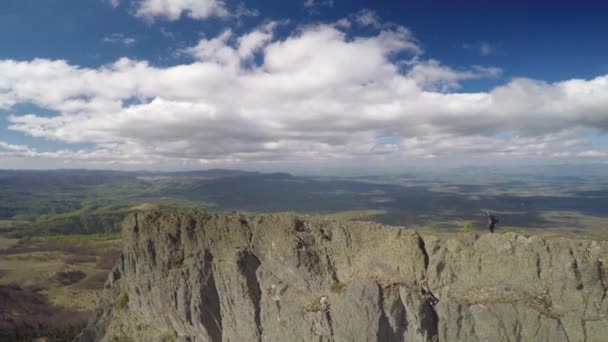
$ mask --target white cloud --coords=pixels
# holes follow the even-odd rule
[[[151,20],[158,18],[163,18],[172,21],[178,20],[183,15],[193,19],[205,19],[213,16],[217,16],[221,17],[228,16],[229,13],[225,6],[224,2],[220,0],[137,0],[135,15],[141,17]]]
[[[334,0],[305,0],[304,2],[304,6],[308,8],[328,7],[333,7],[334,5]]]
[[[24,145],[20,145],[10,144],[6,142],[2,141],[0,141],[0,151],[9,152],[27,152],[31,150],[28,147]]]
[[[239,3],[236,7],[232,12],[233,12],[231,15],[236,18],[247,17],[256,17],[260,15],[260,13],[258,10],[249,8],[243,3]]]
[[[123,34],[118,33],[114,33],[110,35],[103,38],[103,41],[107,43],[119,43],[127,46],[135,44],[137,40],[135,38],[126,36]]]
[[[455,70],[435,60],[421,58],[421,49],[409,30],[401,27],[380,28],[374,36],[350,36],[334,25],[315,25],[302,28],[285,38],[275,38],[271,23],[241,36],[229,30],[216,36],[201,39],[197,45],[184,50],[193,57],[193,62],[167,67],[157,67],[146,61],[123,59],[99,68],[85,68],[62,61],[39,59],[28,61],[0,60],[0,109],[10,110],[17,103],[32,103],[59,114],[50,117],[34,113],[8,116],[11,129],[36,137],[60,142],[94,144],[94,149],[66,150],[44,153],[6,143],[0,145],[3,155],[88,162],[142,165],[176,163],[207,165],[218,163],[249,163],[273,161],[298,161],[302,162],[399,160],[433,158],[522,158],[607,157],[584,136],[591,131],[601,134],[608,132],[608,74],[588,80],[569,80],[551,83],[528,79],[515,79],[486,92],[468,93],[456,92],[462,80],[500,75],[499,68],[473,66],[462,70]],[[380,143],[385,136],[391,136],[390,143]]]
[[[347,29],[351,27],[352,25],[352,23],[350,19],[346,18],[341,18],[334,23],[334,27],[335,26],[340,29]]]
[[[382,24],[381,20],[377,14],[373,11],[364,9],[366,10],[360,10],[357,14],[354,15],[353,19],[358,23],[363,26],[369,26],[378,27],[382,26]]]
[[[161,27],[160,30],[160,32],[164,37],[169,38],[175,38],[175,37],[174,33],[170,31],[163,27]]]
[[[383,22],[376,12],[368,9],[363,9],[353,14],[352,14],[345,18],[342,18],[334,22],[334,26],[341,29],[347,29],[351,27],[355,24],[362,27],[370,27],[378,29],[389,29],[393,28],[400,27],[400,25],[390,22]]]
[[[120,4],[120,0],[103,0],[106,2],[111,6],[115,8],[119,6]]]
[[[276,22],[271,22],[251,32],[239,37],[238,42],[238,53],[241,58],[247,58],[251,57],[254,53],[258,51],[266,45],[272,40],[273,36],[273,32],[277,24]]]
[[[577,153],[578,158],[579,157],[592,158],[603,158],[608,157],[608,152],[604,151],[594,150],[587,150]]]
[[[411,70],[408,72],[408,76],[413,79],[421,86],[426,89],[446,91],[460,88],[460,82],[466,80],[499,76],[502,72],[501,68],[491,67],[473,66],[471,69],[458,71],[441,64],[439,61],[431,59],[426,61],[413,61]]]
[[[234,37],[230,30],[226,30],[217,37],[210,39],[205,38],[201,39],[197,45],[183,50],[187,54],[191,55],[202,62],[218,65],[238,67],[240,60],[238,53],[233,47],[228,44],[228,41]]]

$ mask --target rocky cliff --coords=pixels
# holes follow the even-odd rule
[[[608,341],[608,243],[603,242],[534,237],[511,234],[464,235],[460,238],[444,240],[433,237],[422,237],[412,230],[366,223],[325,221],[320,219],[269,215],[258,216],[149,212],[130,216],[124,223],[125,250],[111,274],[97,311],[80,337],[80,341],[458,341]]]

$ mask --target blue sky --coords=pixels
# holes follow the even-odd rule
[[[206,20],[183,19],[175,21],[161,20],[151,23],[131,15],[133,3],[125,0],[116,9],[100,0],[72,0],[50,1],[28,0],[6,0],[0,6],[0,39],[3,43],[0,57],[4,59],[29,60],[35,58],[64,59],[82,66],[99,66],[124,56],[150,60],[160,64],[172,64],[171,51],[197,42],[201,34],[214,35],[229,26],[236,31],[245,32],[265,20],[292,20],[294,25],[324,21],[334,21],[363,9],[373,10],[385,20],[400,23],[410,28],[421,42],[428,55],[449,65],[466,67],[472,64],[501,65],[505,78],[522,76],[554,81],[572,78],[590,78],[608,72],[608,26],[605,19],[608,14],[608,5],[600,1],[577,2],[565,1],[510,1],[501,3],[484,1],[335,1],[334,6],[322,6],[312,11],[304,5],[304,1],[255,1],[247,4],[260,12],[257,17],[246,17],[236,21],[213,18]],[[103,38],[119,33],[138,40],[131,46],[104,43]],[[164,36],[161,30],[173,33],[174,38]],[[481,53],[483,43],[488,46],[487,52]]]
[[[214,167],[280,168],[314,164],[322,170],[323,165],[405,165],[413,163],[462,161],[469,163],[493,158],[516,163],[531,161],[558,162],[606,162],[608,158],[606,131],[608,124],[608,6],[599,1],[369,1],[316,0],[284,1],[156,0],[6,0],[0,6],[0,168],[51,168],[60,167],[182,169]]]

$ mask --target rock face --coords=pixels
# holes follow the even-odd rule
[[[366,223],[325,221],[320,219],[270,215],[254,216],[195,213],[173,213],[150,212],[131,215],[124,223],[125,246],[120,260],[111,273],[97,311],[80,337],[80,341],[451,341],[608,341],[608,243],[557,238],[547,239],[510,234],[464,235],[457,239],[423,238],[412,230]]]

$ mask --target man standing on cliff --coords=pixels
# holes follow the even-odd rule
[[[492,234],[494,231],[496,225],[499,221],[498,217],[492,212],[488,210],[486,213],[488,217],[488,228]]]

